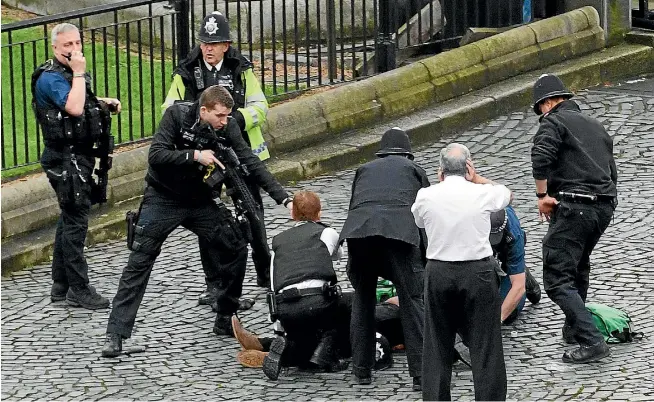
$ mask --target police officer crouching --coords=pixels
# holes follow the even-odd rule
[[[340,289],[336,284],[337,280],[332,261],[340,258],[343,250],[339,245],[339,235],[335,230],[320,222],[321,207],[320,200],[315,193],[304,191],[295,194],[291,214],[298,223],[293,227],[275,236],[272,243],[271,284],[272,292],[267,295],[272,319],[280,321],[287,335],[276,338],[270,346],[269,354],[264,359],[263,370],[267,377],[273,380],[277,379],[282,366],[305,366],[310,362],[325,370],[336,370],[344,368],[338,364],[337,340],[340,308],[339,307]]]
[[[54,57],[37,68],[32,76],[31,88],[34,95],[33,106],[37,120],[42,128],[45,146],[41,159],[41,164],[56,194],[61,212],[57,225],[53,253],[51,298],[53,302],[66,300],[69,305],[90,309],[100,309],[109,307],[109,300],[97,293],[94,287],[89,284],[87,263],[84,256],[84,245],[88,227],[89,212],[92,204],[106,202],[106,186],[113,148],[113,138],[110,132],[111,119],[110,114],[120,112],[120,101],[112,98],[97,98],[92,90],[90,76],[86,71],[86,62],[82,52],[82,44],[78,28],[68,22],[54,26],[51,34]],[[97,183],[93,176],[96,156],[101,159],[100,166],[96,169]]]
[[[596,326],[590,313],[585,307],[590,275],[590,256],[595,246],[608,226],[617,203],[617,170],[613,154],[613,141],[599,120],[582,114],[580,107],[570,99],[573,95],[556,75],[544,74],[534,84],[534,113],[541,115],[539,128],[534,137],[531,153],[532,167],[541,218],[549,220],[549,229],[543,240],[543,280],[546,293],[563,311],[566,318],[562,333],[566,342],[578,343],[579,347],[565,352],[562,358],[563,362],[576,363],[593,362],[610,355],[610,350]]]
[[[229,93],[222,87],[213,86],[204,91],[198,102],[192,104],[178,103],[167,109],[153,138],[148,157],[149,166],[146,178],[147,185],[138,218],[128,263],[122,274],[108,322],[105,344],[101,354],[105,357],[115,357],[122,351],[122,340],[131,336],[138,308],[143,298],[153,265],[166,238],[180,225],[187,228],[206,240],[212,252],[218,255],[224,270],[217,298],[219,308],[214,325],[214,332],[218,334],[232,334],[230,316],[236,312],[245,274],[247,251],[243,230],[229,210],[219,199],[214,201],[211,188],[205,181],[205,176],[217,169],[227,175],[224,164],[218,159],[216,150],[225,149],[236,154],[240,163],[248,167],[249,174],[262,178],[274,179],[265,166],[251,151],[242,138],[237,124],[229,115],[234,103]]]

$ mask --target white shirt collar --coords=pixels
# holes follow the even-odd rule
[[[447,181],[451,182],[455,182],[458,181],[459,183],[464,181],[468,181],[462,176],[452,175],[450,176],[446,176],[443,182]]]
[[[206,67],[209,71],[213,71],[214,67],[207,63],[206,60],[202,59]],[[215,67],[217,72],[218,71],[221,69],[221,68],[224,61],[224,57]]]

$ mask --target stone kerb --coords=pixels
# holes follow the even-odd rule
[[[604,36],[599,24],[599,15],[593,7],[586,7],[514,29],[420,61],[368,79],[340,86],[329,91],[303,97],[272,107],[263,130],[273,154],[296,151],[322,142],[328,142],[334,136],[384,120],[400,117],[434,103],[445,101],[517,75],[594,51],[604,46]],[[54,196],[43,174],[27,181],[3,186],[2,207],[2,238],[29,231],[56,221],[59,212]],[[147,165],[147,146],[117,155],[110,176],[109,205],[138,195],[142,192],[143,179]]]

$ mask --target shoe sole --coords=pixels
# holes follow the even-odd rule
[[[356,381],[358,385],[370,385],[372,382],[372,378],[370,377],[366,378],[362,378],[356,377]]]
[[[66,295],[61,296],[57,296],[51,295],[51,302],[58,302],[65,301],[66,299]]]
[[[245,367],[250,368],[262,368],[265,360],[265,357],[269,354],[266,352],[260,352],[264,355],[262,359],[260,354],[245,354],[244,351],[240,351],[237,356],[237,361]]]
[[[111,358],[118,357],[121,353],[121,351],[107,351],[103,350],[101,354],[101,356],[107,358]]]
[[[565,357],[565,354],[562,358],[562,361],[565,363],[582,364],[596,362],[602,359],[608,357],[611,353],[609,348],[606,352],[601,355],[595,356],[590,357],[582,360],[576,360],[570,359]]]
[[[274,381],[278,379],[281,368],[281,361],[283,353],[286,347],[286,340],[280,337],[275,339],[272,343],[268,355],[264,358],[263,367],[264,374],[270,379]]]
[[[94,310],[105,309],[109,308],[110,304],[111,303],[108,303],[100,305],[90,305],[66,298],[66,303],[72,307],[80,307],[85,309]]]

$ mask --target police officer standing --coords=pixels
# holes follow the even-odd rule
[[[389,130],[382,136],[380,149],[377,153],[378,159],[367,163],[358,168],[355,175],[348,214],[340,238],[347,239],[349,254],[347,273],[355,291],[352,310],[351,333],[353,372],[358,384],[368,384],[372,382],[371,373],[374,362],[375,336],[375,295],[378,275],[392,281],[396,286],[399,298],[400,314],[405,340],[406,352],[414,390],[421,390],[424,307],[423,296],[424,266],[421,236],[411,213],[411,206],[419,189],[430,186],[425,171],[413,161],[410,142],[406,133],[397,127]]]
[[[254,73],[252,63],[232,46],[228,21],[220,12],[214,11],[205,17],[199,29],[198,38],[201,43],[192,49],[188,57],[181,61],[173,75],[173,81],[163,106],[165,108],[180,100],[196,101],[204,89],[212,85],[220,85],[229,91],[235,101],[235,107],[232,112],[244,138],[254,152],[263,161],[270,157],[261,129],[268,111],[268,104],[264,94]],[[257,284],[265,288],[269,287],[270,252],[267,241],[262,201],[259,188],[255,183],[247,182],[251,192],[259,207],[259,222],[252,222],[252,257],[257,275]],[[217,257],[209,254],[207,245],[200,240],[200,253],[206,277],[207,289],[200,297],[199,304],[213,304],[219,278],[215,276],[216,270],[210,267],[220,265]]]
[[[562,334],[566,340],[578,343],[579,347],[564,353],[563,362],[582,363],[593,362],[609,355],[610,351],[601,334],[595,326],[591,314],[585,307],[590,275],[590,254],[609,224],[617,203],[617,170],[613,155],[613,143],[611,138],[598,120],[584,115],[574,101],[569,100],[573,95],[556,75],[544,74],[534,84],[534,112],[540,116],[540,126],[533,139],[531,158],[540,215],[549,221],[549,229],[543,240],[543,277],[546,293],[563,311],[566,316]]]
[[[234,103],[228,91],[219,86],[212,86],[204,91],[197,103],[177,103],[167,109],[153,138],[148,157],[149,167],[146,177],[147,186],[141,207],[128,263],[122,274],[107,327],[107,333],[102,355],[106,357],[115,357],[122,351],[122,340],[131,336],[138,308],[144,295],[153,265],[163,243],[171,232],[180,225],[189,229],[205,240],[211,252],[216,254],[221,260],[220,285],[216,298],[219,308],[213,330],[218,335],[232,335],[230,316],[236,312],[244,278],[247,249],[242,230],[225,204],[213,200],[212,189],[203,181],[208,169],[224,169],[223,164],[216,157],[213,149],[204,149],[201,139],[210,138],[235,152],[240,163],[246,166],[249,174],[269,192],[283,199],[287,194],[243,140],[237,122],[229,116]]]
[[[88,266],[84,256],[84,245],[88,227],[89,212],[92,204],[107,201],[94,196],[97,186],[92,175],[97,153],[93,146],[100,141],[113,144],[113,138],[109,137],[110,111],[120,113],[120,100],[107,98],[98,98],[92,92],[90,75],[86,72],[86,62],[82,52],[82,44],[78,27],[68,23],[62,23],[53,28],[51,35],[53,53],[55,57],[38,67],[32,76],[33,105],[38,122],[42,127],[45,146],[41,159],[41,164],[57,196],[61,212],[57,225],[53,253],[51,298],[53,302],[66,300],[68,304],[89,309],[100,309],[109,307],[108,299],[98,294],[93,286],[89,285]]]

